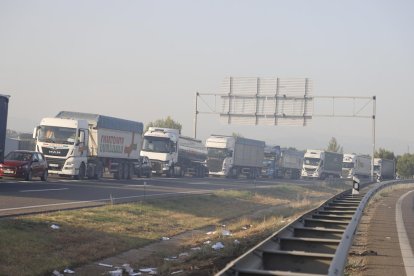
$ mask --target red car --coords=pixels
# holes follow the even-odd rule
[[[32,177],[40,177],[42,181],[47,181],[48,175],[48,166],[43,154],[39,152],[22,150],[16,150],[18,151],[13,151],[6,155],[4,159],[4,163],[0,163],[0,176],[9,177],[22,178],[29,181],[32,180]]]

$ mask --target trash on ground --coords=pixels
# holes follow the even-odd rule
[[[189,255],[189,253],[185,252],[181,253],[179,255],[180,259],[182,257],[188,257]]]
[[[161,240],[166,241],[171,239],[168,237],[162,237]]]
[[[201,247],[194,247],[190,249],[193,251],[197,251],[201,250]]]
[[[140,272],[132,272],[134,273],[130,273],[129,276],[138,276],[143,274]]]
[[[251,223],[250,225],[244,225],[242,228],[242,230],[247,230],[252,227]],[[283,221],[282,220],[282,222],[283,222]]]
[[[205,234],[207,235],[211,235],[216,234],[216,231],[210,231]]]
[[[123,264],[122,266],[126,273],[128,273],[130,276],[133,272],[134,274],[134,271],[129,264]]]
[[[52,275],[57,276],[65,276],[59,272],[60,271],[54,270],[52,273]]]
[[[102,263],[97,264],[100,266],[112,268],[113,266],[113,265]]]
[[[176,261],[177,260],[177,256],[173,256],[171,257],[165,257],[164,260],[167,261]]]
[[[117,269],[113,271],[109,271],[108,274],[112,276],[122,276],[123,270],[121,269]]]
[[[234,239],[234,244],[239,245],[240,243],[240,241],[236,239],[235,241]]]
[[[185,271],[181,270],[176,271],[172,272],[171,271],[171,275],[180,274],[178,273],[182,273]]]
[[[147,273],[151,275],[157,274],[157,268],[143,268],[138,270],[141,272],[146,273]]]
[[[210,242],[212,241],[208,240],[203,243],[203,244],[208,245],[212,243]]]
[[[215,243],[217,244],[212,245],[212,248],[215,250],[219,250],[224,248],[224,245],[220,242]]]
[[[222,236],[231,236],[232,235],[229,230],[222,230]]]
[[[75,271],[71,270],[67,268],[63,271],[63,272],[67,274],[75,274]]]
[[[226,228],[226,225],[224,224],[220,226],[223,228]]]
[[[60,229],[60,226],[56,224],[52,224],[50,227],[55,230]]]

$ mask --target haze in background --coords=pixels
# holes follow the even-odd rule
[[[146,122],[169,116],[183,124],[183,134],[192,136],[196,91],[217,93],[224,78],[229,76],[278,77],[307,77],[313,80],[313,95],[332,95],[377,96],[377,146],[389,149],[401,154],[413,147],[414,130],[412,126],[413,81],[414,71],[413,1],[240,1],[39,1],[0,1],[0,94],[10,94],[8,129],[31,132],[42,117],[55,116],[60,110],[69,110],[96,113]],[[246,137],[262,139],[269,143],[300,148],[325,148],[333,135],[347,152],[371,153],[371,123],[369,119],[314,119],[312,125],[307,127],[264,127],[221,125],[218,116],[199,115],[198,137],[205,140],[211,133],[220,134],[240,133]]]

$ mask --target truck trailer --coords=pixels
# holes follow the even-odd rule
[[[393,160],[384,159],[380,158],[374,158],[374,179],[375,179],[379,182],[383,180],[390,180],[395,179],[395,161]]]
[[[104,172],[108,173],[112,173],[114,178],[119,179],[128,179],[132,177],[134,173],[134,169],[138,162],[142,140],[143,124],[138,122],[96,114],[85,113],[66,111],[62,111],[54,117],[42,119],[39,126],[34,129],[33,138],[36,138],[36,150],[44,154],[48,163],[49,169],[49,173],[64,176],[70,176],[76,179],[91,178],[98,178],[102,177]]]
[[[7,124],[8,110],[9,96],[0,94],[0,163],[3,163],[6,149],[5,150]]]
[[[346,154],[344,154],[343,158],[342,171],[342,175],[341,177],[345,179],[353,179],[354,176],[360,179],[367,178],[369,178],[371,174],[371,157],[366,155]]]
[[[303,159],[304,153],[293,149],[280,148],[280,146],[266,146],[264,152],[264,157],[263,166],[261,172],[261,176],[267,178],[277,178],[296,179],[300,179],[303,163]]]
[[[232,177],[236,178],[240,175],[244,175],[249,178],[255,178],[259,176],[263,165],[265,142],[246,138],[220,135],[213,135],[206,140],[206,146],[208,151],[207,164],[209,171],[209,175],[218,176]]]
[[[146,156],[151,160],[152,169],[152,173],[158,175],[165,175],[168,177],[181,177],[187,174],[188,175],[199,177],[205,177],[207,170],[206,165],[207,151],[202,142],[198,140],[180,135],[179,130],[175,129],[156,127],[151,127],[144,133],[141,155]]]
[[[330,152],[322,150],[312,150],[308,149],[304,155],[304,159],[302,173],[302,178],[306,179],[307,178],[319,179],[323,180],[329,177],[340,178],[342,171],[343,154],[334,152]]]

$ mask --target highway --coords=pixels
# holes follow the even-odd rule
[[[49,177],[49,182],[43,182],[36,179],[32,181],[23,181],[11,179],[0,179],[0,217],[33,213],[102,205],[112,203],[130,202],[159,197],[209,193],[215,190],[226,189],[252,189],[278,184],[278,180],[260,180],[236,179],[214,178],[192,178],[188,177],[182,178],[137,178],[129,180],[116,180],[109,178],[103,178],[99,180],[76,180],[54,177]]]

